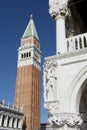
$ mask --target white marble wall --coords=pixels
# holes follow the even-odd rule
[[[63,54],[53,56],[45,58],[44,69],[44,101],[45,101],[44,105],[47,110],[48,110],[49,122],[56,127],[57,125],[58,130],[60,130],[59,127],[64,130],[79,130],[81,125],[82,125],[82,120],[81,118],[79,106],[80,106],[80,100],[84,89],[87,85],[86,79],[87,79],[87,48],[79,50],[71,52],[70,52]],[[47,98],[46,93],[47,90],[49,96],[49,92],[50,93],[54,93],[54,96],[51,94],[49,98]],[[53,86],[52,90],[47,88],[49,88],[48,86],[52,87]],[[53,84],[51,84],[50,86],[51,80]],[[66,125],[67,125],[67,127],[63,127]],[[52,69],[53,68],[55,69]]]

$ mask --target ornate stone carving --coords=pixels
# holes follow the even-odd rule
[[[56,63],[53,61],[47,61],[46,63],[45,61],[44,68],[44,78],[43,76],[44,80],[44,97],[45,101],[51,101],[55,100],[56,95],[55,97],[56,85],[56,78],[57,80],[56,71],[57,63]]]
[[[59,101],[51,101],[49,102],[45,102],[44,106],[48,111],[48,112],[52,113],[50,112],[55,113],[56,113],[57,110],[58,112],[59,106]]]
[[[67,6],[67,1],[69,0],[64,1],[66,0],[49,0],[49,5],[50,7],[49,12],[53,18],[55,18],[59,16],[70,16],[70,11],[68,7]]]
[[[81,126],[83,121],[82,120],[80,116],[79,115],[71,116],[73,115],[69,116],[67,122],[68,126],[72,127],[75,126]]]
[[[75,114],[63,113],[65,114],[60,114],[52,116],[52,114],[49,119],[49,123],[53,124],[51,125],[56,125],[62,127],[63,125],[67,125],[69,127],[80,127],[81,126],[83,122],[81,118],[81,115],[79,114]]]
[[[64,1],[66,0],[49,0],[49,6],[51,7],[56,5],[60,5],[64,3],[67,3],[68,1],[69,0]]]
[[[57,67],[57,62],[53,61],[55,60],[51,60],[49,61],[45,61],[44,66],[44,71],[46,71],[53,66],[53,67]]]
[[[53,116],[55,117],[50,117],[48,121],[52,126],[55,125],[62,127],[64,124],[63,119],[60,117],[59,117]]]

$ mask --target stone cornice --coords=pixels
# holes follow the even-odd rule
[[[57,64],[60,65],[65,65],[79,62],[87,61],[87,48],[79,50],[78,50],[66,53],[52,56],[48,57],[45,58],[46,62],[47,61],[53,60],[51,61],[57,61]]]

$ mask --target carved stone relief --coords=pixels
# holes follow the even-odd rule
[[[56,96],[55,98],[56,94],[55,92],[56,90],[56,79],[57,81],[56,71],[57,63],[56,63],[53,61],[47,61],[46,63],[45,61],[44,68],[44,78],[43,76],[44,80],[44,97],[45,101],[51,101],[55,100]]]
[[[59,106],[59,101],[56,100],[56,101],[45,102],[44,107],[48,110],[49,114],[56,114],[58,112]]]

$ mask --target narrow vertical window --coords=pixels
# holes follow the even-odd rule
[[[23,54],[21,54],[21,59],[23,59]]]
[[[79,45],[81,49],[82,47],[82,41],[80,37],[79,39]]]
[[[87,47],[87,43],[85,35],[84,38],[84,47]]]
[[[26,53],[26,57],[28,57],[28,53]]]
[[[75,48],[78,49],[78,46],[77,39],[75,39]]]
[[[67,53],[69,50],[69,41],[67,41]]]
[[[31,57],[31,52],[29,52],[29,57]]]
[[[48,89],[46,92],[46,100],[48,100]]]
[[[24,52],[24,57],[25,59],[26,55]]]

